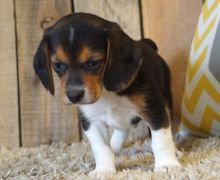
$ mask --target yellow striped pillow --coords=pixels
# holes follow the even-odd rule
[[[182,104],[181,127],[180,125],[181,132],[189,132],[198,135],[206,136],[207,135],[220,135],[220,0],[206,0],[203,6],[201,15],[200,15],[197,27],[195,31],[194,38],[192,43],[188,66],[187,70],[185,91],[183,98]]]

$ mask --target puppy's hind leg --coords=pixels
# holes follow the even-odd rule
[[[115,129],[114,130],[111,138],[110,145],[111,143],[111,147],[114,153],[119,153],[121,150],[123,146],[125,140],[128,134],[128,132],[126,131]]]
[[[168,109],[165,105],[163,101],[161,101],[162,98],[157,99],[156,97],[151,103],[150,102],[148,107],[149,119],[149,123],[151,131],[152,142],[151,147],[152,145],[152,149],[155,159],[155,166],[154,171],[168,171],[170,167],[179,166],[180,166],[176,156],[176,148],[172,137],[171,126],[171,118],[170,111],[168,111]]]
[[[151,131],[152,135],[152,148],[155,159],[155,166],[154,171],[167,171],[168,169],[169,168],[175,166],[180,166],[176,156],[176,149],[172,138],[171,129],[170,127],[166,128],[165,128],[157,130],[153,130]]]

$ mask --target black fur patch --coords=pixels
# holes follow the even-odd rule
[[[51,67],[51,63],[48,56],[49,56],[48,52],[49,53],[47,41],[46,37],[44,37],[41,42],[37,51],[34,57],[33,63],[34,69],[36,73],[39,77],[40,80],[44,86],[47,90],[50,90],[51,94],[54,95],[54,90],[55,92]]]
[[[90,126],[90,122],[88,120],[79,109],[79,119],[81,123],[82,127],[84,131],[88,130]]]
[[[171,88],[170,75],[169,69],[164,61],[157,53],[154,49],[150,47],[143,44],[142,49],[142,53],[143,61],[137,75],[135,79],[130,86],[126,89],[122,91],[117,93],[120,96],[131,96],[136,94],[140,94],[144,95],[144,99],[146,106],[144,113],[149,117],[148,122],[152,129],[156,130],[170,126],[169,125],[169,121],[168,116],[165,109],[166,104],[172,112],[172,104]],[[171,118],[172,114],[171,112]]]
[[[138,124],[142,119],[140,117],[136,116],[137,117],[132,118],[131,122],[130,122],[132,126],[136,128]]]
[[[158,51],[158,48],[155,42],[150,39],[146,38],[142,39],[139,41],[142,42],[154,49],[156,51]]]

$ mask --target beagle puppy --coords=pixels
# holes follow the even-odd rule
[[[33,63],[35,71],[44,86],[54,96],[54,86],[52,69],[57,73],[61,81],[61,90],[64,103],[69,104],[77,104],[82,128],[89,140],[96,164],[96,169],[90,174],[95,174],[112,173],[116,172],[115,163],[115,154],[120,151],[128,134],[129,130],[137,128],[141,123],[139,122],[145,122],[150,129],[152,141],[152,149],[155,159],[155,171],[159,171],[171,167],[180,165],[176,156],[176,149],[172,137],[171,129],[172,109],[171,85],[169,68],[162,58],[157,54],[157,47],[154,42],[149,39],[145,39],[138,41],[132,39],[115,23],[106,20],[91,14],[83,13],[74,13],[66,16],[62,18],[54,25],[46,30],[44,34],[34,58]],[[108,132],[109,127],[113,129],[113,133],[110,139]],[[148,132],[147,126],[144,131]]]

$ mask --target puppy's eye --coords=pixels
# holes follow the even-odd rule
[[[101,61],[92,59],[88,61],[85,65],[86,68],[88,69],[92,69],[97,68],[100,64],[100,62]]]
[[[54,68],[55,71],[59,73],[60,73],[64,72],[67,68],[67,65],[63,63],[59,62],[57,62],[53,64]]]

